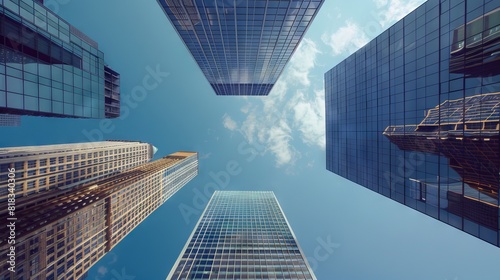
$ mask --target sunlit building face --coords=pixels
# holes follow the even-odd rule
[[[311,279],[316,279],[298,244],[296,239],[273,192],[216,191],[212,197],[169,275],[166,279]]]

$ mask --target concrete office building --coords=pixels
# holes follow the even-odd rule
[[[3,262],[0,267],[0,279],[82,279],[90,268],[154,211],[199,173],[197,153],[191,152],[177,152],[162,158],[96,181],[70,189],[59,189],[53,192],[50,199],[29,200],[16,204],[15,216],[15,272],[9,271],[10,263]],[[0,254],[5,257],[11,250],[9,239],[9,230],[0,231]],[[12,216],[2,210],[7,208],[3,202],[0,214],[0,227],[8,229],[6,224]]]
[[[15,196],[19,198],[34,194],[56,189],[66,189],[121,171],[135,167],[150,161],[157,150],[152,144],[132,141],[103,141],[99,142],[15,147],[0,148],[0,185],[7,187],[9,170],[13,167],[15,176]],[[5,201],[9,193],[6,187],[1,187],[0,192],[0,202]]]

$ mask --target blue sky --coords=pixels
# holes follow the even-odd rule
[[[499,249],[471,236],[341,178],[325,169],[324,105],[323,74],[423,2],[411,0],[326,1],[273,91],[266,97],[217,97],[155,0],[136,1],[58,0],[45,0],[46,5],[73,25],[98,42],[108,64],[121,75],[122,117],[111,121],[23,117],[21,128],[1,128],[0,146],[39,145],[109,139],[138,140],[151,143],[159,148],[158,157],[180,150],[192,150],[200,153],[200,174],[147,219],[90,270],[88,279],[165,279],[186,241],[214,188],[230,190],[270,190],[274,191],[318,279],[421,279],[434,280],[498,279]],[[133,98],[132,94],[149,75],[156,84],[142,98]],[[228,165],[237,167],[233,175],[229,174]]]

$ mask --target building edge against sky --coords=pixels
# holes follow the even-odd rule
[[[168,276],[166,280],[175,279],[227,279],[266,279],[270,278],[279,279],[306,279],[317,280],[301,249],[290,225],[273,191],[215,191],[204,210]]]
[[[0,113],[53,117],[90,118],[117,118],[120,113],[120,101],[119,74],[107,66],[104,61],[104,54],[98,50],[97,43],[58,16],[43,5],[43,1],[26,0],[22,1],[0,0],[0,20],[2,24],[0,31]]]
[[[14,169],[16,184],[15,193],[18,203],[22,203],[23,199],[29,200],[33,197],[23,198],[28,196],[56,189],[66,189],[89,182],[132,168],[150,161],[157,149],[151,144],[135,141],[103,141],[97,142],[47,145],[0,148],[0,185],[6,186],[9,179],[9,169]],[[9,190],[3,187],[0,191],[0,202],[7,200]]]
[[[496,1],[449,1],[429,0],[325,74],[326,144],[326,168],[334,173],[494,245],[500,246],[498,189],[500,180],[500,58],[500,3]]]
[[[0,279],[7,279],[58,279],[81,279],[91,267],[154,211],[198,174],[198,157],[196,152],[177,152],[156,160],[118,173],[100,180],[69,189],[60,189],[53,191],[50,198],[38,201],[16,204],[16,245],[15,249],[16,259],[15,273],[9,272],[9,263],[2,263],[0,267]],[[0,254],[6,256],[11,246],[8,242],[9,231],[0,231]],[[0,216],[2,228],[7,228],[8,212],[2,212]],[[3,209],[7,209],[6,203],[0,203]]]
[[[173,26],[217,95],[268,95],[284,69],[320,8],[324,0],[290,1],[286,0],[228,1],[204,1],[201,8],[197,1],[189,0],[185,1],[175,0],[156,0]]]

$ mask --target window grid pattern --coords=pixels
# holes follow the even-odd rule
[[[153,148],[151,144],[136,142],[107,141],[103,142],[36,146],[4,148],[0,150],[0,184],[7,185],[8,175],[8,168],[15,168],[16,189],[15,193],[18,198],[57,188],[70,188],[104,176],[135,167],[151,160],[153,153]],[[8,195],[8,189],[3,187],[0,191],[0,201],[6,200]]]
[[[152,165],[153,171],[151,175],[117,191],[111,198],[110,209],[110,216],[112,227],[110,233],[111,238],[109,243],[110,249],[114,246],[138,225],[148,216],[188,182],[198,174],[198,161],[197,156],[191,156],[185,159],[167,158],[156,162],[156,166]],[[177,177],[185,178],[188,180],[178,180]],[[167,196],[163,195],[166,193],[170,194]],[[171,177],[173,179],[165,179]]]
[[[210,201],[180,256],[167,279],[316,279],[299,247],[297,242],[277,201],[273,192],[254,192],[216,191]]]
[[[500,46],[500,33],[495,33],[500,26],[500,11],[498,1],[449,1],[429,0],[369,43],[325,74],[326,138],[327,169],[343,177],[499,247],[500,223],[498,196],[500,163],[499,118],[496,97],[500,91],[500,62],[493,54]],[[476,36],[482,31],[469,26],[484,26],[482,39]]]
[[[195,175],[198,173],[198,161],[197,154],[192,152],[178,152],[163,158],[88,184],[67,190],[59,190],[52,192],[49,198],[43,201],[27,201],[23,204],[16,203],[16,237],[16,274],[7,271],[9,264],[1,264],[0,269],[0,279],[64,279],[81,279],[88,269],[93,265],[150,214],[162,204],[162,188],[158,188],[167,170],[177,166],[183,166],[188,168],[179,168],[178,172],[188,172]],[[10,244],[7,244],[8,232],[4,231],[0,233],[0,253],[6,255]],[[164,186],[179,189],[187,182],[183,180],[174,185]],[[7,221],[7,213],[0,213],[0,218]]]
[[[0,114],[0,126],[20,126],[21,124],[21,116],[17,115],[4,114]]]
[[[105,99],[105,92],[104,55],[97,48],[97,44],[75,28],[57,16],[40,3],[30,0],[0,0],[0,113],[60,117],[95,118],[116,117],[116,112],[109,112],[117,109],[110,109],[111,98]]]
[[[157,0],[196,61],[217,95],[268,95],[316,14],[324,0],[291,1],[285,0],[245,0],[223,1],[203,0],[199,1]]]

